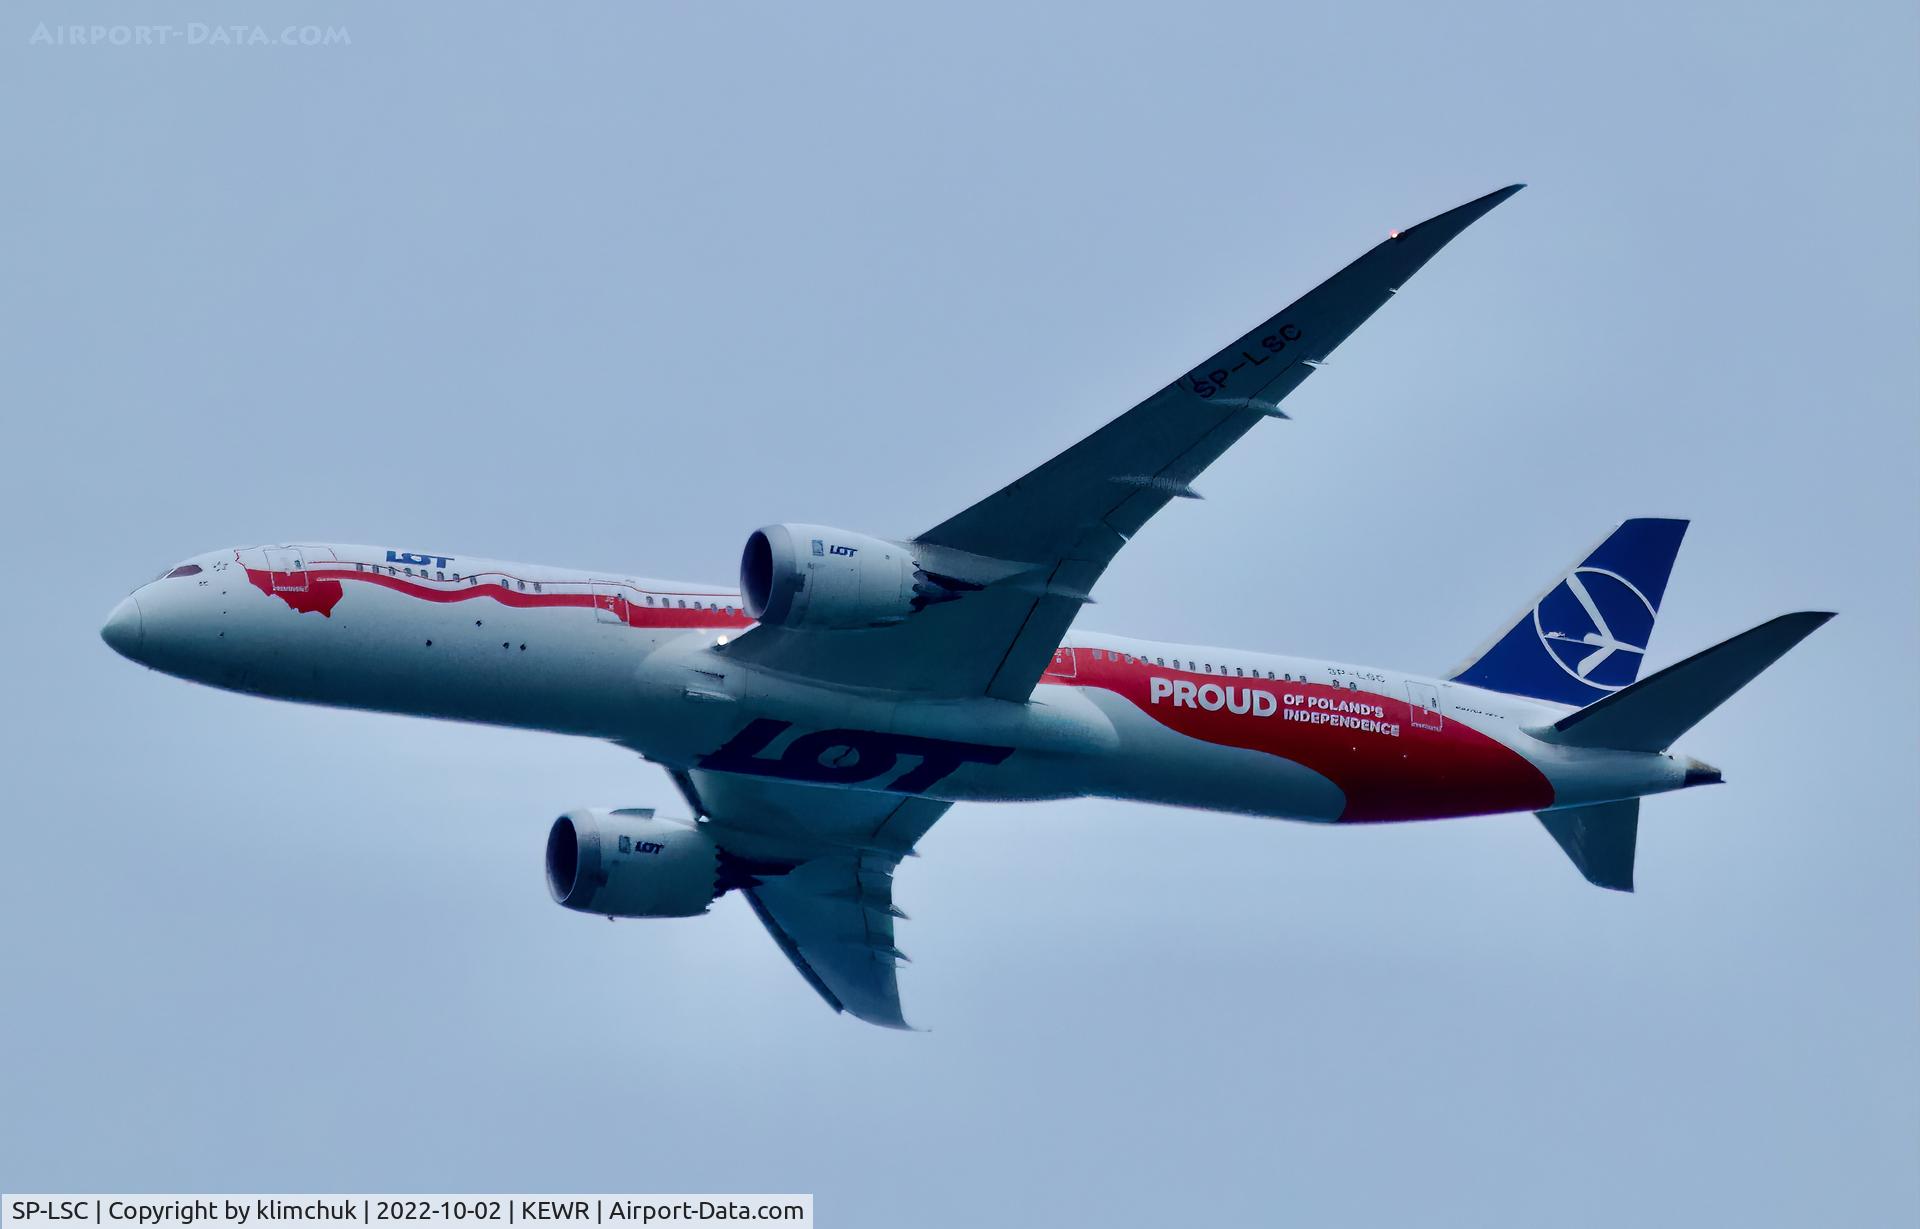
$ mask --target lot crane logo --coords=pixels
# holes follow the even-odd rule
[[[1634,682],[1653,627],[1656,609],[1643,592],[1620,574],[1601,568],[1584,566],[1576,569],[1534,607],[1534,625],[1544,647],[1563,670],[1587,686],[1612,693]]]

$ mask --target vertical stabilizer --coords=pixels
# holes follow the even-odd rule
[[[1450,677],[1457,681],[1501,692],[1581,707],[1622,689],[1636,680],[1676,555],[1688,524],[1684,519],[1638,518],[1626,521],[1564,575],[1487,648]]]

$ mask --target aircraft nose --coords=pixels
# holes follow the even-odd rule
[[[101,629],[101,637],[115,652],[136,661],[144,638],[144,622],[140,607],[135,597],[130,594],[116,606]]]

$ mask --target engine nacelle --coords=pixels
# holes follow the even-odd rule
[[[741,560],[741,591],[746,612],[757,621],[792,628],[839,630],[880,627],[900,622],[931,604],[956,599],[961,591],[980,587],[921,570],[909,546],[818,525],[784,524],[761,528],[750,535]]]
[[[649,809],[594,809],[571,810],[555,821],[548,836],[545,863],[549,889],[556,902],[570,909],[613,917],[682,917],[703,914],[719,894],[720,851],[706,832],[693,822],[659,818]]]

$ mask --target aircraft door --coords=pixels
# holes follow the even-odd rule
[[[275,592],[305,592],[309,588],[304,547],[291,547],[270,547],[265,550],[271,589]]]
[[[1043,676],[1060,679],[1070,679],[1076,677],[1077,667],[1075,655],[1076,650],[1070,647],[1063,646],[1056,649]]]
[[[625,624],[629,623],[630,601],[624,586],[614,581],[593,581],[590,586],[597,622],[609,624]]]
[[[1437,686],[1427,683],[1409,682],[1407,687],[1409,699],[1411,724],[1416,728],[1437,731],[1443,729],[1444,720],[1440,711],[1440,703]]]

